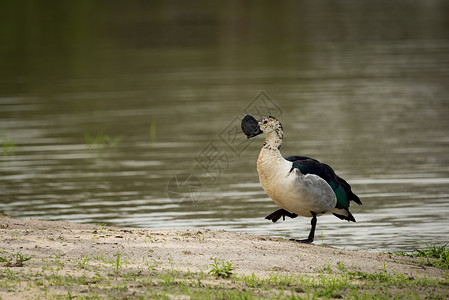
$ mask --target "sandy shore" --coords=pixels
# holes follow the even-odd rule
[[[329,296],[347,296],[354,292],[354,287],[369,294],[396,293],[400,294],[405,292],[420,296],[427,295],[430,287],[437,296],[447,295],[448,281],[447,270],[426,266],[406,257],[393,255],[352,251],[320,246],[299,244],[288,240],[220,231],[200,230],[175,230],[161,231],[121,228],[53,221],[27,220],[0,217],[0,256],[4,260],[0,265],[0,299],[47,298],[63,296],[93,298],[113,297],[124,298],[144,297],[155,298],[194,298],[201,289],[210,291],[212,298],[227,298],[226,289],[248,293],[255,297],[276,297],[288,290],[288,295],[305,294],[321,297],[320,291],[327,288],[326,283],[316,285],[313,280],[308,286],[305,278],[343,278],[351,284],[335,290]],[[216,277],[209,273],[215,258],[221,262],[230,262],[234,270],[230,279]],[[272,282],[268,289],[259,290],[247,284],[248,278],[256,278],[262,283],[275,276],[279,278],[290,278],[288,283],[281,287]],[[395,278],[399,276],[409,283],[402,288],[400,283],[393,283],[385,293],[379,274]],[[381,285],[366,285],[377,277]],[[431,286],[424,284],[421,289],[421,282],[432,282]],[[372,279],[368,274],[374,274]],[[205,296],[201,291],[199,295]]]

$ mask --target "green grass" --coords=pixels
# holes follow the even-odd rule
[[[233,273],[234,268],[233,268],[231,263],[228,261],[226,262],[222,261],[220,265],[217,258],[214,258],[214,263],[213,263],[209,265],[213,267],[212,268],[209,272],[209,274],[212,274],[216,276],[216,277],[229,278]]]
[[[131,267],[125,261],[126,254],[117,254],[110,257],[102,254],[82,257],[77,261],[71,261],[64,272],[60,269],[63,265],[59,256],[52,256],[43,260],[46,269],[37,267],[11,268],[3,269],[0,273],[0,290],[17,293],[33,290],[36,297],[55,299],[60,299],[62,292],[67,296],[83,299],[133,298],[150,299],[166,299],[184,297],[194,299],[257,299],[261,298],[276,299],[330,299],[334,298],[355,299],[404,299],[426,297],[430,299],[444,298],[449,280],[434,280],[409,277],[403,274],[388,273],[385,269],[374,273],[355,271],[348,267],[335,269],[332,273],[316,274],[306,274],[273,272],[265,276],[235,274],[229,275],[234,269],[231,263],[215,259],[210,274],[202,271],[180,271],[175,264],[169,268],[159,268],[157,259],[142,259],[140,265],[133,261]],[[330,266],[324,266],[322,270],[328,270]],[[218,274],[223,271],[228,277]]]
[[[102,130],[95,135],[90,135],[89,133],[85,133],[84,136],[85,142],[88,148],[88,149],[93,150],[102,151],[100,150],[111,149],[116,148],[121,141],[122,141],[123,137],[119,136],[120,137],[111,137],[103,132]]]
[[[443,246],[432,245],[425,243],[426,247],[427,248],[415,249],[415,256],[425,258],[428,264],[434,266],[442,268],[449,269],[449,248],[446,248],[447,244],[441,245]]]
[[[117,274],[119,271],[123,266],[123,265],[128,263],[126,260],[122,259],[121,260],[122,254],[121,252],[117,252],[114,256],[113,258],[110,258],[106,261],[114,266],[114,270]]]
[[[9,267],[23,267],[23,263],[32,259],[31,255],[30,257],[28,257],[24,256],[21,252],[18,252],[13,254],[9,254],[8,253],[4,251],[1,253],[7,254],[6,256],[2,254],[2,256],[0,256],[0,262],[2,262],[6,263],[6,266]]]
[[[156,124],[153,120],[150,124],[150,139],[152,140],[156,140],[156,135],[157,131],[156,128]]]
[[[446,246],[449,244],[440,245],[440,246],[433,244],[433,245],[425,242],[421,242],[425,245],[425,247],[416,249],[409,253],[405,252],[396,252],[395,255],[407,256],[424,259],[424,263],[427,265],[445,269],[449,269],[449,247]]]
[[[6,156],[14,155],[15,153],[15,146],[16,146],[14,142],[8,138],[7,137],[3,137],[2,143],[3,155]]]
[[[345,265],[341,262],[326,264],[307,273],[275,271],[266,270],[262,273],[242,274],[240,270],[230,262],[215,257],[212,264],[204,264],[201,269],[193,271],[178,265],[169,257],[169,264],[163,263],[162,258],[149,249],[143,257],[134,256],[124,250],[111,249],[110,251],[101,251],[67,260],[64,253],[44,255],[38,259],[29,257],[19,252],[0,252],[0,294],[6,292],[15,295],[29,294],[31,298],[52,299],[70,298],[85,299],[122,299],[126,298],[141,299],[171,299],[175,298],[206,299],[315,299],[415,299],[421,298],[434,299],[446,299],[449,282],[449,276],[434,278],[419,276],[419,271],[415,274],[406,274],[392,271],[386,267],[372,271],[362,270],[359,266]],[[431,261],[438,261],[441,254],[446,252],[446,246],[427,246],[423,251],[416,251],[416,255],[427,255]],[[19,268],[12,265],[17,263],[23,265]]]

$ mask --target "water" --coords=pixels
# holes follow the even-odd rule
[[[136,2],[129,4],[96,1],[51,3],[13,2],[0,5],[0,134],[4,151],[0,158],[0,210],[13,217],[102,223],[151,229],[172,228],[211,228],[290,238],[306,238],[311,220],[301,218],[273,224],[263,218],[277,208],[259,186],[255,161],[263,141],[261,137],[247,145],[242,133],[236,135],[232,130],[247,109],[252,110],[264,103],[278,105],[270,109],[282,120],[285,132],[282,154],[311,156],[329,164],[350,183],[363,202],[363,206],[352,205],[351,210],[358,223],[346,223],[332,216],[319,217],[315,242],[351,249],[394,251],[407,251],[423,245],[419,241],[441,244],[449,242],[449,55],[448,6],[446,1],[390,1],[308,1],[265,3],[239,2],[199,2],[195,5],[182,2]],[[180,195],[166,193],[177,186],[168,184],[177,174],[180,183],[189,178],[178,174],[187,174],[194,187],[182,186]]]

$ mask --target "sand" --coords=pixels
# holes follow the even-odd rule
[[[109,274],[125,269],[130,270],[139,270],[143,277],[148,269],[159,270],[176,269],[179,273],[192,272],[208,272],[214,259],[231,262],[234,269],[234,276],[246,276],[253,275],[262,278],[274,273],[312,275],[347,269],[367,273],[391,272],[402,274],[408,278],[423,278],[439,280],[447,280],[447,270],[426,266],[406,257],[388,254],[353,251],[322,246],[302,244],[284,239],[266,237],[222,231],[200,230],[150,230],[123,228],[56,221],[45,221],[33,219],[22,220],[3,216],[0,220],[0,256],[10,261],[0,263],[0,270],[3,280],[11,271],[29,274],[36,272],[36,276],[29,275],[30,280],[35,281],[39,279],[39,275],[50,274],[56,270],[58,275],[67,274],[74,277],[82,274],[92,277],[95,272],[105,272],[100,266],[100,262],[109,263]],[[49,293],[64,294],[67,289],[56,284],[47,286],[45,290],[31,284],[8,287],[0,286],[0,298],[5,299],[44,297]],[[16,253],[32,259],[23,262],[23,266],[16,265]],[[84,290],[72,289],[76,292],[84,293],[88,286]],[[117,261],[117,252],[120,256],[118,262]]]

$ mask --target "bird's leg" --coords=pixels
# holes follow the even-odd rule
[[[311,225],[311,229],[308,238],[303,240],[297,240],[293,239],[293,241],[299,242],[301,243],[305,243],[309,244],[313,242],[314,238],[314,237],[316,226],[317,221],[316,214],[317,213],[311,212],[313,217],[312,216]]]
[[[276,211],[264,218],[270,220],[273,222],[273,223],[277,221],[282,217],[285,222],[285,216],[287,216],[291,218],[293,218],[297,217],[297,214],[291,213],[283,209],[280,209]]]

